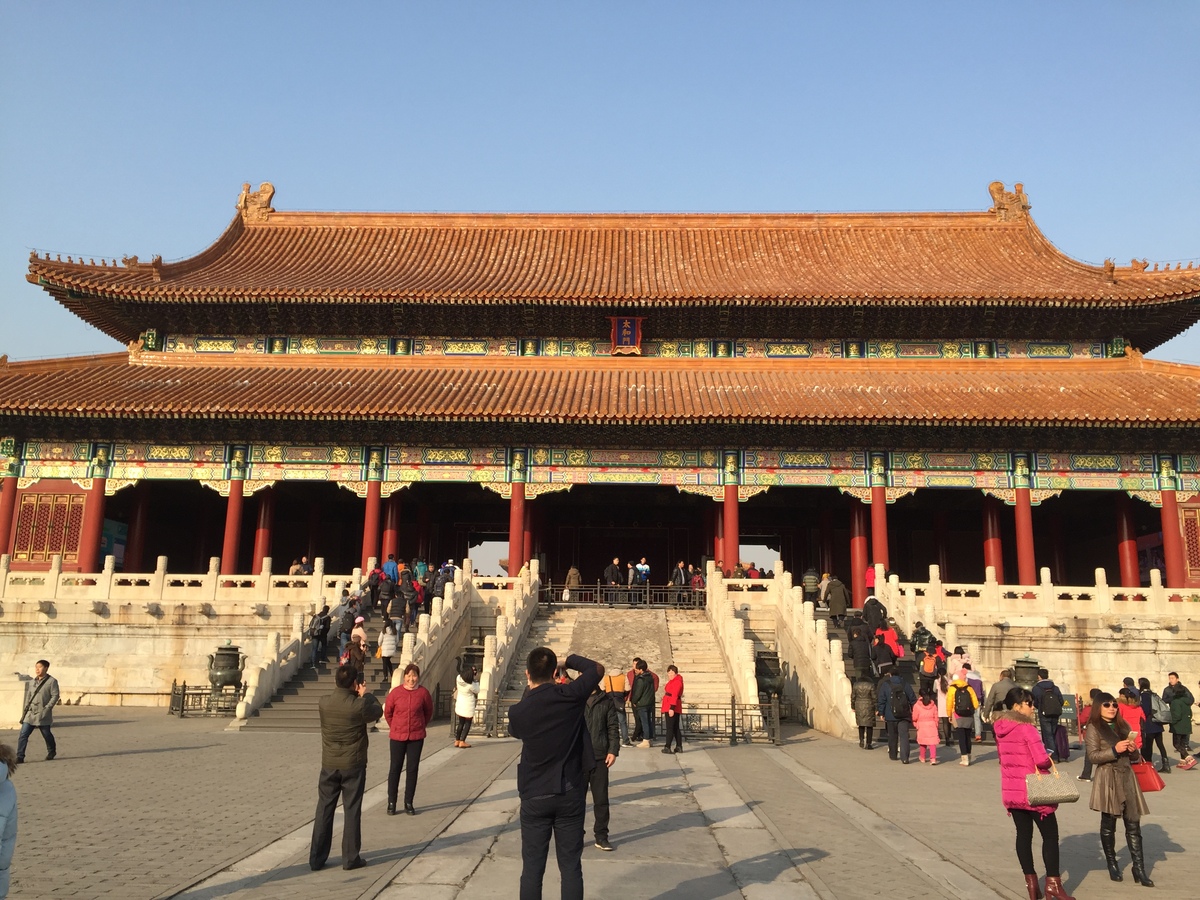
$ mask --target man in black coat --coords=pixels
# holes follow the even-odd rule
[[[619,720],[615,705],[610,695],[599,686],[587,699],[585,719],[595,757],[595,767],[590,778],[590,785],[594,814],[595,847],[609,852],[614,849],[608,841],[610,812],[608,794],[609,780],[608,769],[612,766],[620,752],[620,737]]]
[[[564,900],[582,900],[584,895],[581,863],[587,788],[596,760],[584,720],[586,701],[600,683],[605,670],[601,664],[574,654],[567,657],[566,667],[581,673],[574,681],[559,685],[553,681],[558,658],[550,648],[538,647],[529,654],[526,671],[528,690],[524,698],[509,710],[509,732],[524,742],[518,770],[518,791],[521,802],[522,867],[519,900],[540,900],[550,838],[553,833]]]
[[[619,563],[619,557],[614,557],[611,564],[605,568],[602,578],[610,605],[617,601],[620,587],[624,583],[624,578]]]
[[[876,597],[872,594],[866,598],[862,612],[862,618],[871,631],[869,636],[873,637],[876,632],[886,621],[888,616],[887,607]]]

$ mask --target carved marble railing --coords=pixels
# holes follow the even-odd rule
[[[939,567],[931,564],[927,582],[902,582],[895,576],[877,593],[904,633],[910,633],[916,621],[921,619],[927,626],[953,624],[958,620],[990,620],[998,625],[1054,625],[1066,619],[1141,619],[1166,620],[1195,617],[1200,608],[1190,604],[1200,602],[1200,591],[1193,589],[1167,589],[1162,584],[1160,570],[1150,571],[1150,587],[1126,588],[1109,586],[1104,568],[1095,569],[1095,584],[1079,586],[1053,584],[1048,567],[1040,569],[1040,582],[1036,585],[1002,585],[996,582],[994,567],[987,567],[984,583],[953,583],[941,581]],[[948,634],[942,637],[951,646],[956,642]]]
[[[314,575],[297,576],[271,573],[271,558],[264,559],[263,571],[256,575],[220,575],[220,558],[211,558],[207,573],[200,574],[168,573],[166,557],[158,557],[155,572],[143,574],[116,573],[114,556],[106,556],[103,569],[97,573],[63,573],[61,556],[53,556],[49,571],[11,571],[9,556],[0,556],[0,600],[55,605],[72,603],[92,606],[96,609],[126,605],[163,608],[181,605],[202,611],[203,617],[239,613],[260,607],[267,609],[288,606],[299,609],[318,607],[322,601],[335,605],[343,590],[361,581],[361,570],[357,569],[345,576],[324,573],[324,559],[314,560]]]
[[[447,636],[453,634],[462,619],[470,616],[472,587],[471,580],[471,561],[464,558],[462,566],[455,569],[453,581],[446,584],[442,597],[434,597],[429,614],[422,613],[418,618],[417,633],[407,632],[403,634],[400,650],[400,660],[392,679],[392,687],[401,684],[403,668],[413,662],[420,668],[423,677],[431,676],[462,650],[459,643],[446,640]]]
[[[492,597],[501,604],[495,619],[493,633],[485,636],[480,676],[480,688],[475,717],[475,721],[487,726],[489,735],[493,733],[493,725],[498,721],[499,701],[513,665],[521,662],[517,658],[520,646],[528,633],[536,614],[540,587],[539,561],[532,560],[515,579],[484,579],[488,583],[507,581],[512,583],[506,594]]]
[[[755,658],[753,641],[746,637],[746,621],[736,614],[738,604],[757,598],[766,598],[763,591],[750,591],[750,587],[759,587],[764,583],[757,579],[725,579],[711,560],[708,564],[707,581],[708,596],[705,611],[714,633],[717,645],[723,655],[737,701],[743,704],[758,704],[758,689],[755,674]]]
[[[778,613],[776,639],[780,660],[784,667],[786,693],[793,691],[807,721],[820,730],[849,739],[857,733],[851,702],[851,681],[845,674],[844,647],[840,638],[829,638],[827,619],[816,617],[813,603],[803,603],[803,588],[793,586],[793,576],[777,561],[776,572]]]
[[[246,719],[268,702],[278,689],[300,671],[305,657],[303,634],[306,623],[305,617],[300,613],[293,616],[290,640],[283,645],[281,632],[272,632],[265,637],[263,651],[248,659],[244,675],[246,690],[244,699],[237,704],[236,717],[240,720]]]

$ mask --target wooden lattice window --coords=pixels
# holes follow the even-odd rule
[[[1200,508],[1183,508],[1182,513],[1182,519],[1185,565],[1188,580],[1200,580]]]
[[[21,496],[15,530],[15,537],[12,560],[27,562],[49,562],[52,555],[61,554],[64,564],[78,562],[84,508],[87,496],[80,494],[26,493]]]

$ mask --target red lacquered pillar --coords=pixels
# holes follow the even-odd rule
[[[81,529],[78,561],[80,572],[91,573],[100,571],[100,551],[106,499],[105,495],[106,477],[93,477],[92,486],[87,493]]]
[[[1030,489],[1026,487],[1016,487],[1015,492],[1015,526],[1018,569],[1018,583],[1024,585],[1035,585],[1037,581]]]
[[[1000,515],[1001,500],[986,494],[983,505],[983,551],[985,568],[990,566],[994,568],[997,582],[1001,584],[1005,583],[1004,578]]]
[[[867,595],[866,580],[866,569],[869,561],[868,546],[869,514],[865,504],[856,498],[851,498],[851,536],[850,545],[852,596],[853,607],[862,609]]]
[[[1116,516],[1120,581],[1121,587],[1130,588],[1140,587],[1141,583],[1137,551],[1137,537],[1133,518],[1132,503],[1127,493],[1119,490],[1116,495]]]
[[[380,542],[381,485],[379,481],[369,480],[367,484],[367,492],[365,508],[361,560],[362,572],[367,573],[369,559],[373,556],[377,558]]]
[[[13,475],[0,478],[0,554],[7,554],[11,552],[12,526],[15,513],[17,493],[17,477]]]
[[[834,573],[834,555],[833,551],[834,533],[834,517],[833,510],[829,508],[823,508],[820,513],[819,520],[819,549],[821,569],[822,573]]]
[[[126,573],[135,573],[142,572],[144,568],[145,540],[148,525],[149,507],[149,482],[143,481],[134,487],[134,507],[132,517],[130,522],[122,571]]]
[[[244,482],[240,479],[231,479],[230,484],[230,492],[228,497],[221,560],[220,575],[238,574],[238,552],[240,544],[240,532],[242,519]]]
[[[259,493],[257,505],[257,516],[252,563],[252,573],[261,573],[265,558],[271,556],[271,547],[275,502],[275,490],[269,487],[264,489]]]
[[[518,575],[523,564],[525,511],[525,482],[513,482],[511,486],[509,528],[509,576],[514,578]]]
[[[1162,489],[1161,493],[1161,505],[1160,514],[1163,537],[1166,587],[1176,589],[1184,587],[1186,569],[1176,492],[1174,489]]]
[[[384,521],[382,542],[381,561],[386,561],[389,555],[394,556],[398,555],[398,540],[401,517],[401,507],[400,494],[397,492],[390,495],[384,503]]]
[[[731,571],[736,567],[739,560],[740,546],[738,513],[738,485],[727,483],[724,487],[723,516],[723,556],[726,567]]]
[[[870,507],[871,529],[871,542],[873,559],[876,564],[882,564],[885,572],[890,568],[888,550],[887,516],[886,487],[876,485],[871,488],[872,501]]]
[[[948,512],[944,510],[937,510],[934,515],[934,532],[936,548],[936,557],[941,580],[946,581],[951,580],[949,570],[948,537]]]

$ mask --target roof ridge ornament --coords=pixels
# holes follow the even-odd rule
[[[270,204],[275,191],[274,186],[269,182],[262,182],[258,191],[250,192],[250,183],[243,183],[241,191],[236,206],[244,222],[259,222],[266,221],[271,213],[275,211]]]
[[[988,189],[993,201],[993,205],[989,212],[996,213],[999,220],[1004,222],[1028,219],[1031,206],[1020,182],[1014,184],[1014,190],[1010,192],[1006,191],[1003,181],[995,181],[989,184]]]

